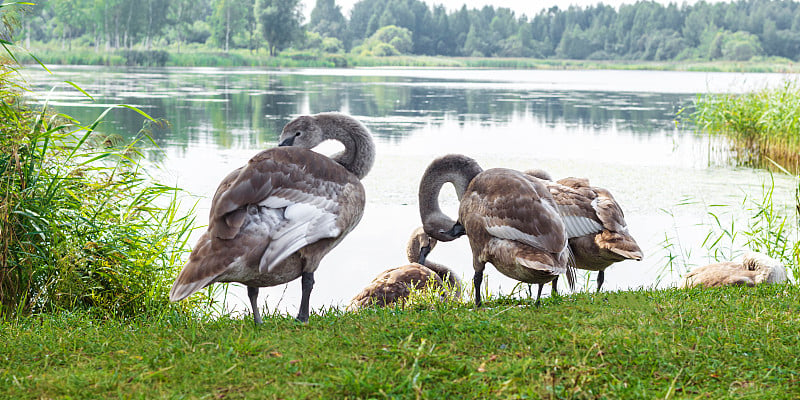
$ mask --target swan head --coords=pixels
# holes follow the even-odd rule
[[[279,146],[291,146],[309,149],[314,148],[326,139],[324,133],[317,120],[312,116],[300,116],[289,122],[283,129],[279,139]]]
[[[427,256],[437,243],[437,240],[431,237],[424,231],[423,227],[417,227],[412,233],[407,246],[407,254],[410,262],[417,262],[424,265]]]
[[[438,214],[430,217],[423,221],[423,227],[426,234],[433,239],[444,242],[452,241],[466,234],[464,227],[460,222],[454,221],[442,214]]]
[[[787,278],[787,272],[785,266],[778,261],[766,255],[756,252],[750,252],[744,254],[742,261],[743,269],[760,272],[756,279],[756,283],[766,282],[769,283],[779,283],[785,281]]]

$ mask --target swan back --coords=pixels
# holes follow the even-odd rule
[[[485,170],[473,179],[462,199],[458,216],[464,226],[473,249],[473,257],[490,262],[504,274],[527,283],[541,283],[550,281],[560,274],[569,271],[568,260],[567,233],[552,196],[545,185],[518,171],[501,168]]]
[[[687,274],[679,285],[683,287],[703,286],[708,287],[731,285],[742,285],[751,286],[764,283],[780,283],[787,279],[786,269],[781,263],[763,254],[755,252],[747,252],[740,261],[729,261],[710,264],[696,268]]]

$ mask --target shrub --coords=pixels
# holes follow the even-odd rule
[[[136,144],[150,138],[141,131],[135,143],[119,146],[116,136],[100,134],[94,130],[105,112],[92,124],[84,126],[65,115],[51,113],[45,108],[36,112],[22,101],[20,89],[4,72],[0,81],[0,183],[0,318],[49,311],[82,309],[105,317],[116,316],[124,317],[173,309],[168,300],[168,293],[184,254],[192,217],[179,215],[179,189],[156,183],[143,168]],[[148,120],[147,125],[165,122]],[[186,302],[176,307],[188,307]]]

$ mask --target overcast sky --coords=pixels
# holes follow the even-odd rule
[[[522,0],[421,0],[429,5],[443,4],[448,11],[453,11],[461,8],[462,5],[467,4],[467,9],[480,8],[486,5],[493,5],[495,8],[502,7],[513,9],[518,17],[525,13],[529,18],[535,15],[544,8],[549,8],[556,5],[560,8],[565,9],[572,5],[583,7],[595,5],[600,2],[607,5],[617,7],[621,4],[634,4],[636,0]],[[340,6],[345,17],[349,18],[351,9],[358,0],[336,0],[336,4]],[[304,7],[304,13],[306,17],[306,22],[308,21],[311,11],[316,4],[316,0],[302,0]],[[655,0],[665,5],[671,2],[669,0]],[[678,1],[671,1],[680,5],[685,1],[682,0]],[[691,4],[696,0],[689,0],[688,3]]]

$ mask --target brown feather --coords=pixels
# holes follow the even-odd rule
[[[247,165],[232,172],[221,182],[212,201],[208,231],[202,235],[173,286],[171,300],[177,301],[214,282],[240,282],[250,286],[264,287],[277,285],[296,279],[307,265],[317,262],[345,236],[359,221],[363,213],[365,195],[363,187],[359,180],[340,165],[325,156],[309,150],[292,147],[279,147],[262,151],[250,160]],[[271,274],[260,274],[258,269],[261,258],[270,241],[269,234],[252,221],[253,213],[258,213],[259,203],[272,196],[294,201],[299,195],[312,196],[331,202],[337,215],[336,224],[342,231],[336,238],[326,239],[310,244],[285,260]]]

